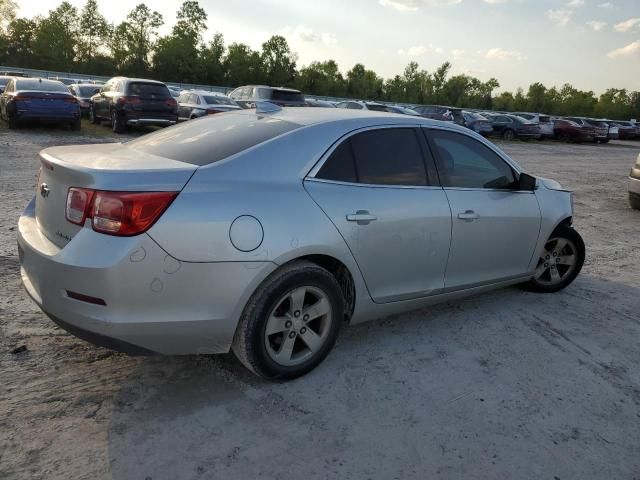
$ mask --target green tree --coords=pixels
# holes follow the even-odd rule
[[[147,74],[149,69],[149,61],[152,49],[154,45],[158,28],[164,24],[162,15],[156,11],[152,11],[145,4],[141,3],[136,6],[128,15],[123,25],[118,27],[114,30],[114,34],[124,34],[126,49],[126,60],[122,67],[127,73],[139,75]]]
[[[104,16],[99,12],[96,0],[88,0],[80,13],[79,24],[80,41],[79,54],[81,61],[87,63],[91,61],[96,54],[100,46],[104,44],[109,35],[110,31],[109,26]],[[87,65],[90,71],[92,65]]]
[[[224,62],[225,49],[224,38],[222,34],[218,32],[209,43],[207,47],[201,49],[199,54],[200,58],[200,62],[203,67],[203,74],[202,81],[212,85],[224,85],[226,80],[223,60]]]
[[[6,35],[4,39],[5,44],[3,50],[5,58],[12,65],[19,67],[28,67],[33,66],[34,58],[33,46],[35,41],[38,25],[36,21],[22,18],[17,18],[9,23]]]
[[[16,18],[16,14],[18,7],[17,3],[13,0],[0,0],[0,33],[2,33],[7,25],[12,22]]]
[[[63,1],[56,9],[50,11],[48,16],[39,21],[33,47],[33,54],[40,62],[40,67],[61,71],[71,71],[74,67],[78,45],[79,31],[79,21],[77,9],[67,1]]]
[[[292,84],[296,75],[296,55],[291,51],[287,41],[283,36],[275,35],[262,44],[262,51],[261,55],[262,69],[267,83],[274,86],[287,86]]]
[[[342,75],[339,70],[337,63],[333,60],[321,62],[313,62],[309,65],[301,69],[296,78],[295,84],[296,88],[311,94],[334,97],[340,97],[346,95],[346,83]]]
[[[226,84],[232,86],[239,86],[249,84],[263,83],[262,65],[260,54],[245,44],[233,43],[228,47],[226,56],[224,57],[223,64],[225,72]]]
[[[366,69],[363,64],[357,63],[351,70],[347,72],[347,94],[355,98],[364,99],[380,99],[384,97],[384,81],[374,71]]]

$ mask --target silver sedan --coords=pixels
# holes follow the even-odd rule
[[[519,283],[536,292],[554,292],[568,286],[580,272],[585,254],[584,242],[572,226],[572,196],[555,181],[531,177],[497,147],[466,128],[418,117],[347,109],[279,108],[261,104],[258,109],[225,113],[168,128],[123,144],[53,147],[42,151],[37,193],[19,220],[18,242],[24,285],[33,299],[52,320],[70,332],[93,343],[134,354],[206,354],[232,351],[254,373],[269,378],[290,379],[312,370],[328,355],[343,324],[360,322]]]

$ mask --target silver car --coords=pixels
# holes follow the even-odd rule
[[[554,181],[531,177],[494,145],[465,128],[419,117],[346,109],[264,108],[219,114],[152,133],[124,144],[51,147],[42,151],[37,193],[20,218],[18,239],[22,279],[31,297],[54,322],[81,338],[100,345],[131,353],[188,354],[233,352],[250,370],[263,377],[290,379],[312,370],[329,353],[344,323],[357,323],[518,283],[538,292],[554,292],[574,281],[584,262],[585,248],[580,236],[572,227],[572,195]]]
[[[629,174],[629,184],[628,188],[629,202],[630,206],[634,209],[640,210],[640,154],[639,154],[636,161],[631,170]]]

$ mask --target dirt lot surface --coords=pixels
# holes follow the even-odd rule
[[[249,375],[232,357],[133,358],[88,345],[54,326],[27,297],[20,284],[15,229],[18,216],[34,192],[37,152],[44,146],[121,140],[104,131],[76,132],[32,128],[12,132],[0,127],[0,479],[89,479],[379,479],[640,479],[640,213],[627,207],[626,176],[640,149],[640,143],[619,142],[605,146],[528,142],[505,143],[502,147],[533,174],[554,178],[575,191],[576,226],[583,235],[589,252],[583,273],[571,287],[558,294],[540,296],[511,287],[478,297],[346,329],[328,359],[307,377],[285,384],[263,382]]]

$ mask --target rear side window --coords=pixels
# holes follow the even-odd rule
[[[368,103],[367,108],[372,111],[387,112],[389,111],[386,106],[382,105],[374,104],[369,104]]]
[[[436,161],[442,187],[506,189],[513,188],[515,181],[515,176],[511,167],[498,155],[480,142],[466,135],[447,131],[431,130],[429,134],[435,146],[437,153]]]
[[[328,159],[318,173],[317,177],[322,179],[380,185],[427,186],[427,176],[421,147],[414,129],[408,128],[387,128],[389,129],[373,130],[357,134],[342,142]]]
[[[169,90],[165,85],[153,83],[135,82],[128,83],[127,92],[128,95],[136,95],[141,97],[158,98],[168,98],[172,96]]]
[[[246,113],[226,113],[222,115],[209,116],[204,120],[196,122],[187,122],[140,137],[125,144],[130,148],[155,155],[200,166],[207,165],[221,160],[287,132],[300,128],[298,124],[273,118]]]
[[[221,96],[204,96],[203,98],[205,102],[205,103],[209,104],[228,105],[233,105],[233,102],[229,98]]]

